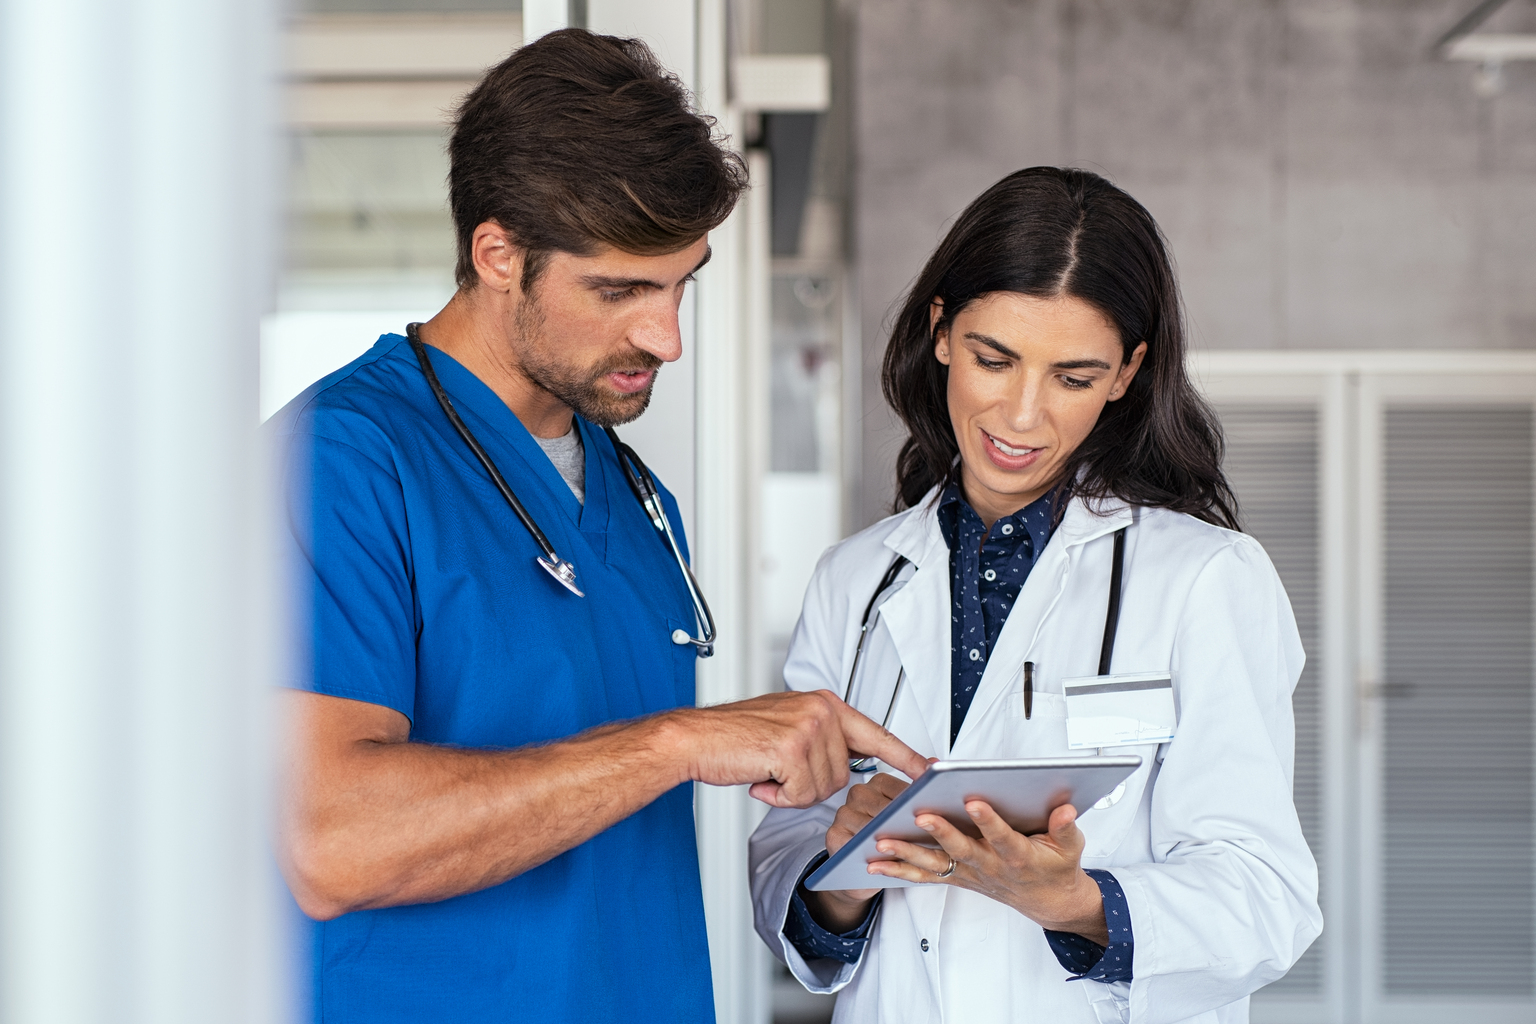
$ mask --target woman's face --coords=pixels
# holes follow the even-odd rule
[[[936,339],[935,356],[949,367],[947,394],[950,417],[959,447],[966,498],[987,525],[1037,500],[1059,482],[1067,459],[1087,437],[1107,402],[1123,397],[1146,353],[1146,343],[1139,344],[1125,362],[1119,332],[1098,309],[1077,297],[1038,298],[1010,292],[994,292],[968,305]],[[935,325],[943,310],[937,298],[930,314]]]

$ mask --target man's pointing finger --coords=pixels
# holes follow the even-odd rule
[[[875,757],[902,772],[914,780],[928,769],[929,762],[888,731],[840,700],[833,698],[846,745],[851,753]]]

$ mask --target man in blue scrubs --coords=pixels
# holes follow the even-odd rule
[[[713,1012],[689,783],[750,784],[753,795],[775,805],[809,806],[845,784],[849,751],[873,754],[913,775],[925,766],[909,749],[829,694],[780,694],[708,709],[694,708],[695,648],[671,642],[674,629],[694,630],[694,609],[675,560],[632,494],[603,426],[628,422],[644,411],[659,366],[681,355],[678,310],[686,284],[709,257],[707,233],[727,216],[745,183],[743,170],[642,44],[568,30],[525,47],[489,73],[462,106],[450,146],[452,210],[459,244],[458,294],[419,334],[449,400],[560,554],[576,566],[579,597],[534,564],[540,550],[439,406],[407,339],[393,334],[295,399],[276,419],[287,486],[287,558],[297,588],[302,655],[288,703],[292,737],[277,849],[292,893],[310,921],[312,1018],[327,1022],[712,1021]]]

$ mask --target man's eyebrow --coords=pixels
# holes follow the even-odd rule
[[[609,277],[594,275],[584,275],[581,279],[582,284],[588,287],[621,290],[645,287],[659,289],[665,287],[660,283],[650,279]]]
[[[615,290],[625,290],[635,288],[649,288],[661,290],[667,287],[660,282],[650,279],[609,277],[597,275],[585,275],[580,279],[583,285],[590,288],[601,288]],[[708,263],[712,257],[712,249],[707,247],[703,257],[691,272],[690,276]]]

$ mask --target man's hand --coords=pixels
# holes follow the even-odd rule
[[[684,730],[679,742],[686,746],[691,779],[715,785],[751,784],[750,795],[775,807],[808,807],[827,798],[848,784],[850,755],[873,756],[915,779],[929,763],[894,736],[826,690],[772,694],[738,702],[701,709],[684,709],[671,713]]]

